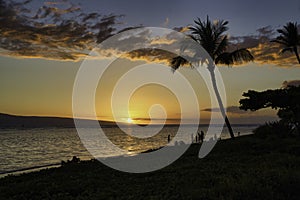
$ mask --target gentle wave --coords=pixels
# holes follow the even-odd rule
[[[85,149],[77,133],[76,129],[72,128],[37,128],[35,129],[0,129],[0,156],[1,160],[0,167],[0,173],[5,173],[9,171],[17,171],[26,168],[33,168],[37,166],[45,166],[59,163],[63,160],[71,159],[74,155],[83,160],[88,160],[94,157]],[[144,139],[140,139],[127,135],[117,127],[105,128],[103,129],[106,135],[114,144],[128,152],[128,154],[134,154],[167,145],[167,139],[168,135],[174,136],[178,130],[177,126],[168,126],[163,128],[160,132],[152,137]],[[134,132],[147,135],[151,135],[154,129],[153,127],[144,128],[146,127],[138,127],[134,129],[130,126],[126,127],[125,126],[126,132]],[[247,126],[235,126],[233,127],[236,133],[238,132],[242,135],[251,134],[253,129],[257,126],[251,125]],[[105,141],[100,141],[94,140],[98,142],[102,149],[102,153],[105,157],[120,156],[105,146]],[[229,137],[226,127],[225,129],[224,127],[221,138],[223,139]],[[191,127],[188,126],[184,127],[184,132],[191,134]],[[207,130],[207,126],[203,126],[199,128],[205,131]]]

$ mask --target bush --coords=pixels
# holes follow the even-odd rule
[[[281,121],[273,121],[275,122],[270,122],[260,126],[253,131],[254,134],[260,137],[264,137],[262,138],[269,136],[281,137],[285,137],[289,135],[291,131],[291,126]]]

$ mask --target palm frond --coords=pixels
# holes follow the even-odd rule
[[[206,20],[201,21],[200,17],[194,20],[195,26],[189,27],[192,35],[192,38],[200,44],[207,52],[216,63],[220,63],[228,65],[232,65],[237,62],[246,62],[251,61],[254,59],[250,52],[246,49],[241,49],[230,53],[225,51],[228,47],[228,37],[225,32],[228,30],[228,21],[220,20],[213,22],[212,23],[207,15]]]
[[[220,20],[221,21],[217,21],[214,26],[214,34],[215,38],[218,38],[228,30],[227,23],[228,25],[228,21]]]
[[[275,42],[280,44],[286,47],[290,47],[299,46],[300,44],[300,37],[298,29],[298,27],[297,23],[294,23],[290,22],[286,24],[282,29],[278,29],[277,32],[280,33],[280,37],[279,35],[275,40],[270,41],[272,42]]]
[[[276,39],[272,40],[271,41],[271,42],[275,42],[285,46],[289,46],[289,41],[287,41],[287,39],[281,36],[278,36]]]
[[[206,21],[201,21],[200,17],[196,19],[198,20],[194,20],[196,26],[189,27],[192,32],[191,32],[197,40],[202,46],[209,54],[212,58],[213,56],[213,52],[214,52],[216,48],[216,44],[214,40],[214,26],[210,21],[208,15]]]
[[[215,63],[218,64],[224,64],[228,66],[234,65],[233,64],[233,60],[231,56],[230,57],[230,53],[226,52],[225,52],[221,54],[215,59]]]
[[[180,66],[184,66],[188,64],[190,64],[186,59],[180,56],[179,56],[172,58],[170,61],[170,65],[173,71],[176,71]]]
[[[242,49],[238,49],[230,53],[228,52],[223,53],[218,56],[215,61],[216,64],[225,64],[229,66],[231,66],[236,63],[240,63],[249,62],[254,60],[254,58],[250,51],[244,48]]]
[[[250,51],[245,48],[240,49],[236,50],[231,53],[232,56],[234,61],[237,62],[250,62],[254,60],[254,58]]]
[[[285,47],[287,48],[283,48],[280,52],[282,54],[286,52],[293,52],[293,48],[291,47]]]
[[[277,32],[280,33],[280,36],[270,42],[275,42],[281,44],[282,46],[282,50],[279,52],[281,53],[290,52],[294,52],[296,56],[299,63],[300,65],[300,60],[297,48],[300,46],[300,36],[297,23],[288,22],[282,29],[278,29]]]
[[[226,34],[218,45],[214,53],[215,57],[217,57],[221,54],[227,49],[228,45],[228,38]]]

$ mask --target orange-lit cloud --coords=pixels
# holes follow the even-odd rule
[[[47,2],[34,13],[23,4],[12,1],[8,2],[0,0],[0,33],[1,39],[0,41],[1,55],[31,58],[39,58],[61,60],[77,60],[81,59],[95,46],[96,42],[100,42],[105,39],[113,35],[116,31],[115,26],[120,15],[116,15],[102,16],[96,13],[82,13],[79,7],[65,1],[63,5],[52,2]]]
[[[189,26],[185,26],[183,27],[175,27],[174,30],[180,32],[185,33],[183,32],[188,32],[189,30]]]
[[[230,48],[232,49],[241,48],[248,48],[253,55],[255,59],[255,63],[262,64],[270,64],[282,67],[300,67],[294,54],[289,52],[283,53],[285,54],[280,53],[282,46],[277,43],[271,42],[277,35],[276,31],[272,27],[268,26],[257,30],[255,35],[232,37],[230,39],[232,44]]]
[[[7,2],[3,0],[0,0],[0,34],[1,38],[0,43],[0,55],[29,58],[38,58],[58,60],[67,60],[78,61],[84,59],[89,52],[98,44],[117,33],[136,28],[137,27],[128,27],[124,29],[120,29],[118,20],[123,15],[113,15],[103,16],[97,13],[83,13],[79,6],[71,4],[67,1],[48,1],[36,11],[31,11],[27,5],[30,1],[19,3],[12,1]],[[234,50],[238,48],[248,48],[254,56],[256,64],[271,64],[283,67],[296,67],[300,66],[297,62],[294,54],[288,52],[284,54],[280,54],[281,45],[270,42],[277,35],[273,28],[268,26],[258,29],[255,35],[230,37],[231,44],[229,50]],[[159,37],[146,40],[149,33],[143,31],[137,35],[130,36],[126,40],[119,42],[117,49],[101,49],[102,52],[106,51],[107,55],[117,55],[124,54],[124,48],[133,49],[141,41],[146,41],[151,45],[156,45],[158,50],[146,49],[136,50],[125,55],[128,59],[137,60],[144,60],[147,62],[156,62],[168,64],[174,54],[159,50],[160,45],[161,46],[171,46],[177,40],[170,35],[164,38]],[[180,32],[186,32],[190,29],[186,26],[173,29]],[[169,18],[166,18],[165,25],[169,24]]]
[[[122,15],[116,15],[102,16],[97,13],[82,13],[79,7],[65,1],[61,2],[53,1],[48,1],[34,13],[23,5],[12,1],[8,3],[0,0],[1,11],[0,16],[0,26],[1,30],[0,34],[1,38],[0,45],[0,55],[17,57],[22,58],[41,58],[51,60],[67,60],[78,61],[84,59],[94,47],[106,39],[118,33],[135,28],[137,27],[129,27],[117,30],[117,21]],[[105,48],[99,49],[104,56],[121,56],[133,60],[143,60],[147,62],[154,62],[167,63],[170,58],[175,55],[159,50],[142,49],[131,52],[126,52],[126,49],[134,49],[141,42],[147,43],[158,46],[163,45],[171,45],[176,40],[170,35],[165,38],[157,37],[150,40],[147,38],[150,33],[146,31],[124,39],[120,38],[117,45],[111,45],[116,48]]]

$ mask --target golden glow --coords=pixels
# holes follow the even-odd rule
[[[23,59],[21,63],[19,59],[4,57],[0,56],[1,70],[0,78],[1,82],[0,89],[3,98],[0,98],[0,113],[5,113],[19,115],[72,117],[72,94],[74,81],[81,63],[51,61],[47,60],[31,59]],[[98,85],[95,96],[95,107],[98,120],[124,122],[122,123],[148,124],[151,117],[153,123],[160,123],[163,116],[154,109],[151,110],[151,106],[157,104],[161,105],[165,109],[167,116],[167,123],[177,123],[181,117],[180,105],[175,95],[167,88],[154,84],[146,85],[137,89],[132,95],[129,101],[129,106],[122,109],[117,110],[114,117],[111,110],[111,102],[112,92],[118,80],[129,70],[133,67],[145,63],[141,62],[132,62],[123,59],[119,59],[110,65],[101,78]],[[286,80],[296,80],[299,78],[300,68],[289,68],[269,67],[272,65],[265,65],[249,64],[249,67],[229,68],[219,68],[225,85],[227,90],[227,105],[232,106],[237,106],[242,93],[250,89],[262,91],[268,88],[274,89],[280,87],[282,82]],[[195,69],[182,68],[178,70],[187,77],[194,89],[198,99],[200,109],[210,108],[210,97],[204,81],[195,73]],[[248,113],[242,116],[238,113],[227,113],[234,123],[262,123],[265,121],[270,121],[270,116],[277,116],[273,111]],[[201,111],[201,120],[206,119],[203,123],[209,122],[210,116],[209,112]],[[93,119],[94,116],[82,109],[80,118]],[[118,103],[124,104],[129,100],[120,95],[118,97]],[[189,104],[189,96],[186,96],[180,104]],[[187,110],[186,114],[193,113],[195,109],[191,107]],[[185,89],[178,85],[183,94],[185,94]],[[249,79],[244,79],[246,73]]]
[[[131,118],[127,118],[126,122],[127,120],[127,123],[131,123],[129,124],[133,123],[133,120]]]

